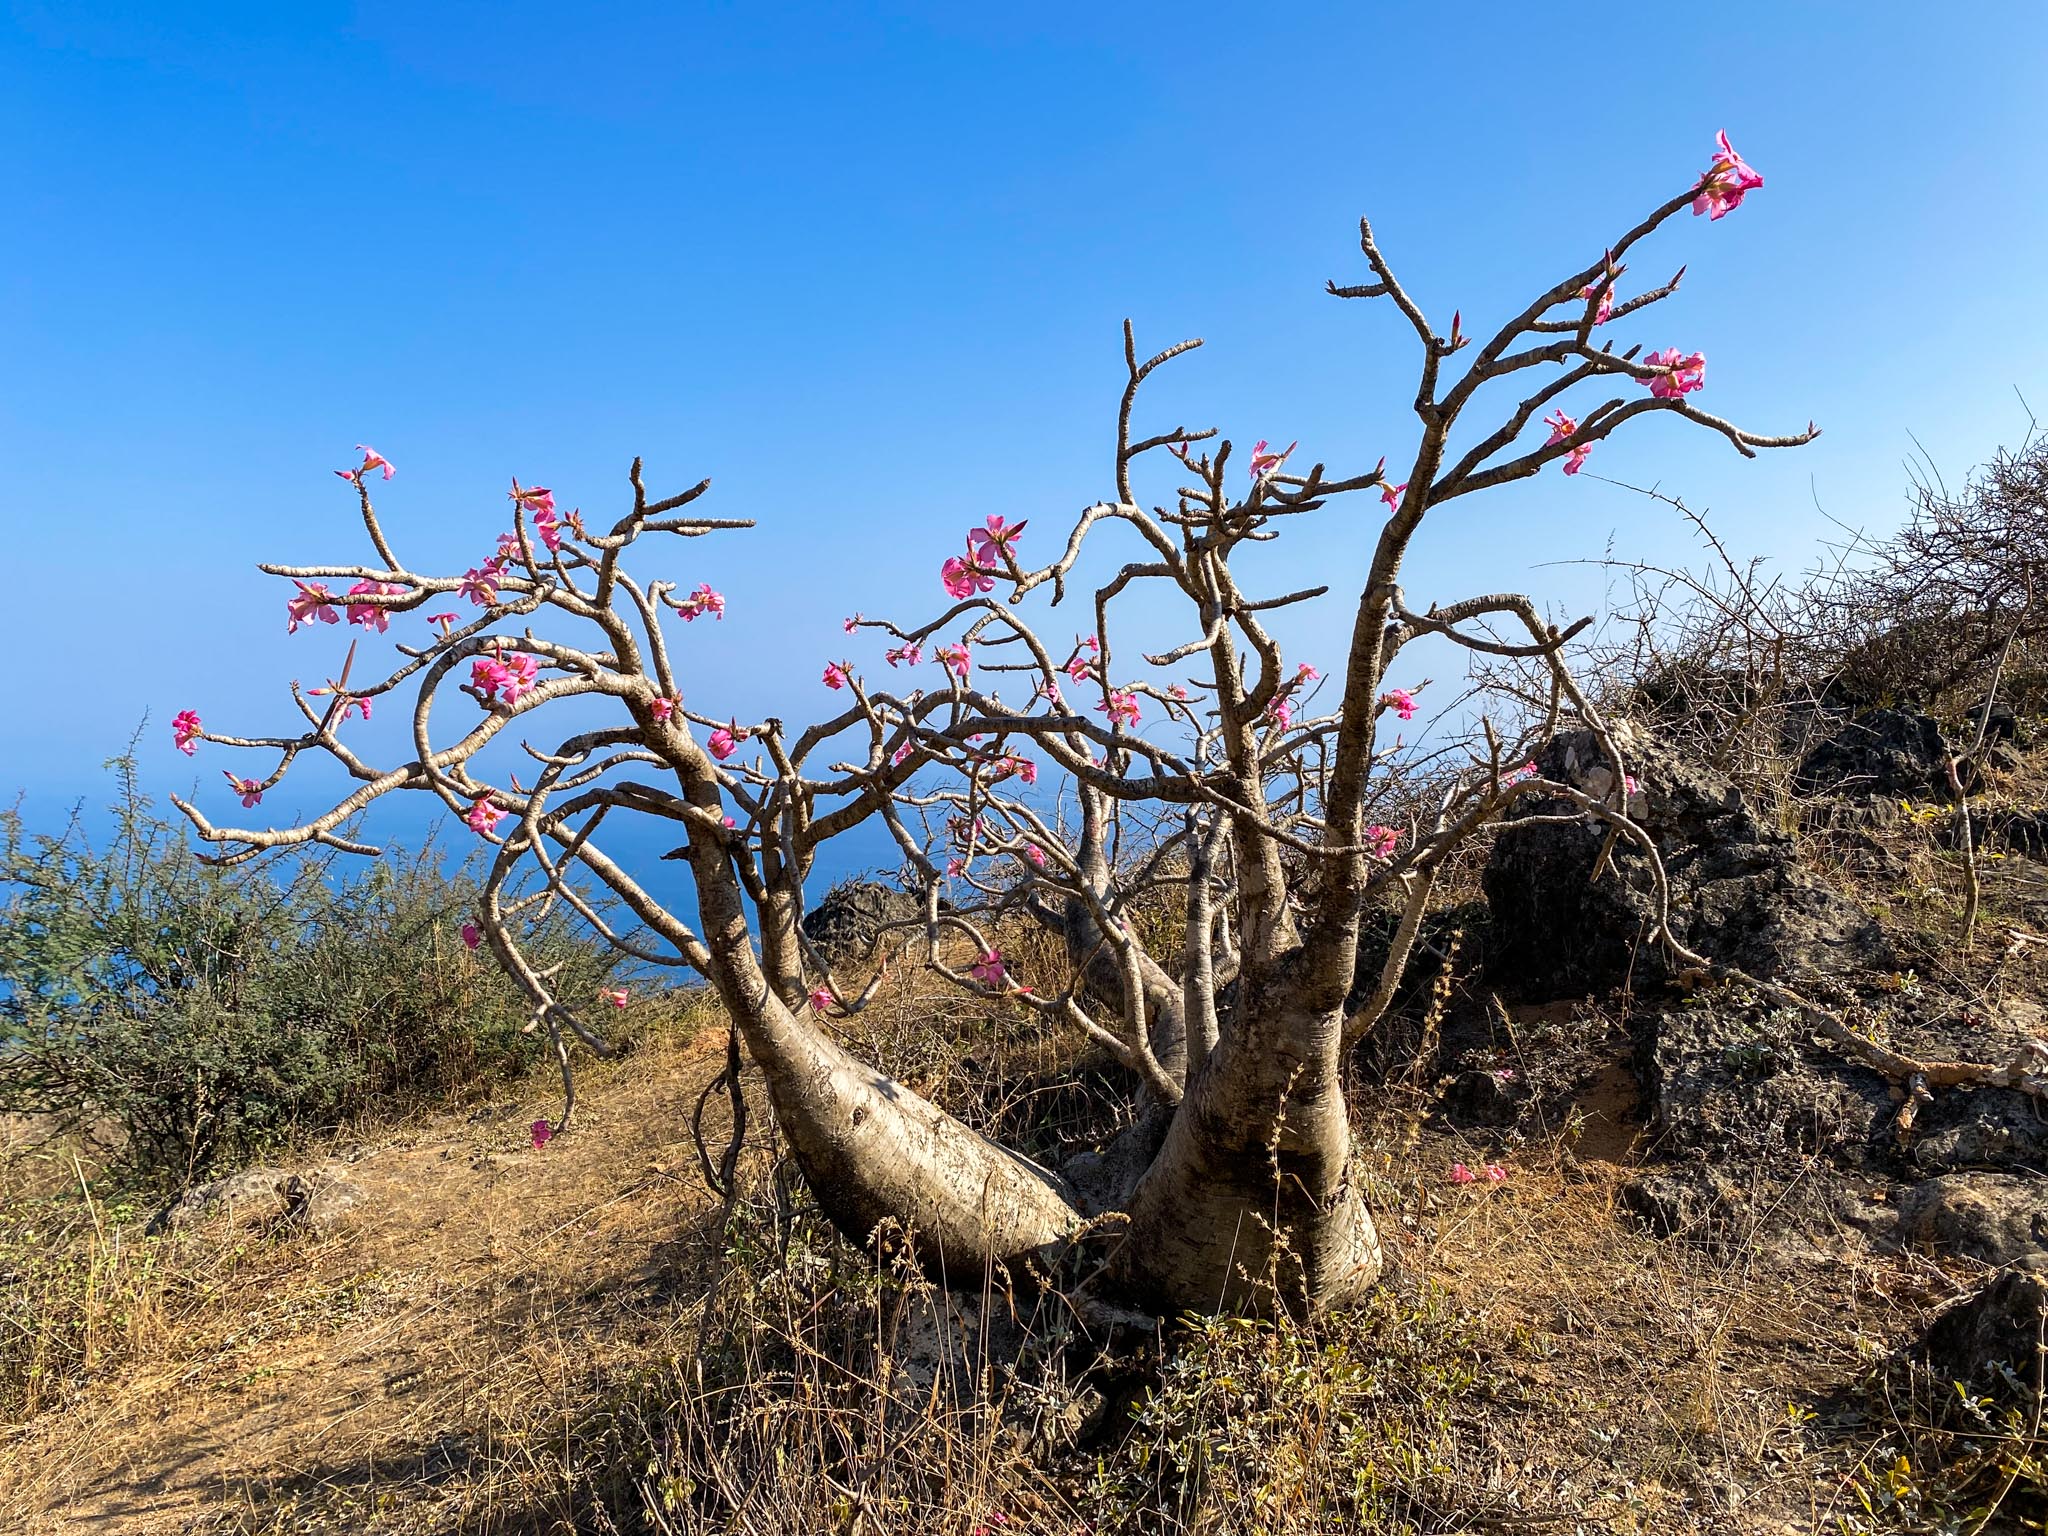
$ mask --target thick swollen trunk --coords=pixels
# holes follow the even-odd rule
[[[927,1264],[953,1277],[979,1281],[989,1265],[1018,1259],[1069,1235],[1081,1219],[1061,1178],[980,1136],[932,1103],[856,1059],[764,991],[753,1009],[740,1011],[743,1039],[763,1073],[777,1123],[789,1141],[809,1186],[834,1225],[857,1241],[866,1241],[878,1227],[893,1222]]]
[[[1356,1183],[1336,1042],[1342,1037],[1340,1012],[1260,1012],[1227,1034],[1191,1084],[1156,1157],[1128,1200],[1129,1228],[1112,1264],[1112,1278],[1128,1298],[1161,1310],[1307,1312],[1357,1299],[1376,1283],[1382,1270],[1381,1245]]]
[[[1072,1233],[1082,1219],[1060,1177],[987,1140],[930,1102],[844,1051],[799,1010],[786,1005],[755,956],[737,884],[720,845],[699,835],[689,845],[712,980],[763,1075],[777,1124],[790,1143],[806,1182],[833,1223],[853,1240],[865,1242],[883,1225],[892,1224],[927,1265],[954,1277],[978,1281],[990,1265],[1017,1260]]]

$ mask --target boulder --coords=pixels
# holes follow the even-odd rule
[[[367,1194],[363,1187],[332,1166],[291,1173],[275,1167],[260,1166],[191,1187],[152,1218],[146,1230],[155,1235],[217,1220],[237,1225],[268,1225],[282,1221],[322,1234],[335,1230]]]
[[[1758,822],[1729,778],[1704,764],[1628,732],[1623,749],[1638,789],[1628,797],[1628,813],[1653,839],[1672,885],[1672,928],[1683,944],[1762,978],[1838,973],[1886,964],[1888,949],[1872,917],[1800,864],[1790,835]],[[1587,820],[1541,821],[1530,818],[1577,815],[1574,804],[1559,797],[1525,797],[1497,836],[1482,878],[1495,929],[1492,968],[1497,984],[1530,1000],[1603,993],[1624,983],[1641,986],[1664,978],[1664,959],[1648,941],[1654,920],[1648,857],[1630,841],[1617,839],[1597,880],[1593,874],[1610,831]],[[1553,738],[1534,759],[1544,776],[1601,797],[1612,788],[1612,771],[1594,733],[1579,729]]]
[[[1950,747],[1933,717],[1901,709],[1879,708],[1848,717],[1822,715],[1809,728],[1816,742],[1805,751],[1794,773],[1794,787],[1801,795],[1946,801],[1952,798],[1946,768]]]
[[[1699,999],[1688,1006],[1651,1013],[1638,1018],[1637,1061],[1650,1125],[1664,1150],[1708,1153],[1755,1165],[1778,1164],[1788,1150],[1850,1164],[1862,1163],[1896,1118],[1890,1086],[1881,1076],[1814,1045],[1797,1023],[1783,1013],[1738,1009],[1724,999]]]
[[[804,916],[802,924],[804,935],[830,959],[863,958],[873,951],[887,924],[916,920],[919,914],[917,900],[906,892],[873,880],[851,879],[834,886]]]
[[[259,1166],[190,1187],[152,1217],[146,1231],[158,1234],[217,1219],[238,1223],[264,1222],[280,1214],[283,1203],[278,1188],[285,1175],[280,1168]]]
[[[2043,1363],[2039,1357],[2039,1342],[2048,1305],[2048,1253],[2031,1253],[1989,1277],[1983,1285],[1935,1320],[1917,1351],[1939,1390],[1955,1384],[2014,1407],[2032,1404]]]
[[[1618,1198],[1621,1206],[1655,1237],[1708,1239],[1721,1235],[1743,1212],[1748,1204],[1738,1186],[1720,1170],[1703,1163],[1687,1163],[1645,1170],[1620,1187]]]
[[[1942,1175],[1896,1192],[1893,1198],[1900,1213],[1896,1236],[1906,1242],[2002,1266],[2029,1254],[2048,1251],[2048,1178],[1981,1172]]]
[[[333,1169],[316,1169],[305,1173],[291,1175],[278,1187],[284,1219],[294,1225],[319,1235],[328,1235],[345,1225],[351,1213],[368,1195],[360,1184]]]

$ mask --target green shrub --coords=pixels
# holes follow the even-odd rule
[[[128,1168],[155,1181],[186,1180],[252,1157],[301,1132],[332,1128],[372,1112],[455,1095],[523,1071],[539,1058],[546,1041],[524,1032],[528,1002],[492,962],[463,948],[457,929],[477,897],[472,870],[448,865],[432,845],[363,864],[319,849],[223,870],[199,863],[181,826],[154,812],[127,757],[109,763],[117,783],[112,835],[97,847],[76,817],[60,835],[29,835],[16,812],[0,814],[0,1108],[116,1125]],[[613,963],[602,947],[560,926],[544,931],[531,955],[540,966],[561,962],[560,995],[593,997]]]

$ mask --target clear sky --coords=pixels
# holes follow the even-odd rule
[[[150,709],[149,780],[180,789],[227,761],[171,752],[169,714],[191,704],[216,728],[278,729],[293,718],[282,685],[331,670],[349,632],[284,635],[283,592],[254,562],[358,557],[348,490],[330,473],[369,441],[400,467],[379,498],[402,554],[421,567],[472,564],[503,523],[511,475],[609,517],[637,452],[657,490],[715,476],[712,511],[760,518],[759,531],[677,549],[667,574],[724,588],[732,616],[688,631],[691,707],[752,717],[822,711],[821,663],[850,651],[837,620],[854,609],[922,616],[941,600],[934,573],[969,521],[997,511],[1045,532],[1105,493],[1126,314],[1145,345],[1208,338],[1159,393],[1148,420],[1279,439],[1343,468],[1412,453],[1413,339],[1385,307],[1323,297],[1323,279],[1360,280],[1354,221],[1362,211],[1431,317],[1480,329],[1597,251],[1641,210],[1690,184],[1723,127],[1768,185],[1721,223],[1685,218],[1641,255],[1629,283],[1691,264],[1685,290],[1624,338],[1708,353],[1707,406],[1764,431],[1824,426],[1817,445],[1753,462],[1664,419],[1598,450],[1589,470],[1682,492],[1740,550],[1802,564],[1832,515],[1881,526],[1897,518],[1914,435],[1952,475],[2022,430],[2016,388],[2048,410],[2041,155],[2048,142],[2048,7],[2032,3],[1572,7],[1460,3],[1226,6],[272,3],[12,4],[0,20],[0,129],[9,206],[0,227],[0,418],[8,556],[0,784],[54,813]],[[1598,573],[1539,565],[1603,552],[1673,559],[1689,546],[1672,516],[1609,485],[1554,475],[1462,503],[1426,535],[1408,580],[1417,600],[1516,586],[1582,610],[1600,602]],[[1326,514],[1273,554],[1276,586],[1296,569],[1355,588],[1378,503]],[[1331,660],[1347,605],[1296,630],[1304,660]]]

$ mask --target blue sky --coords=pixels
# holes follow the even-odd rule
[[[1149,419],[1289,440],[1341,467],[1412,452],[1412,338],[1387,309],[1322,297],[1324,278],[1358,281],[1361,211],[1433,318],[1497,319],[1698,174],[1723,126],[1768,184],[1725,221],[1683,220],[1642,254],[1630,281],[1691,264],[1685,290],[1626,336],[1708,353],[1706,405],[1765,431],[1822,424],[1819,444],[1754,462],[1663,420],[1597,451],[1591,470],[1683,493],[1738,550],[1802,564],[1832,515],[1882,527],[1897,518],[1914,435],[1952,475],[2022,430],[2015,388],[2048,408],[2047,212],[2032,190],[2047,121],[2048,10],[2037,4],[1636,7],[1620,13],[1487,4],[1236,7],[911,5],[141,4],[13,4],[0,20],[0,117],[10,209],[0,232],[0,424],[12,577],[0,624],[10,661],[0,783],[54,813],[150,709],[150,782],[180,788],[225,762],[171,753],[169,714],[193,704],[218,728],[277,729],[291,717],[283,685],[333,668],[343,634],[284,635],[281,585],[254,572],[257,559],[356,558],[348,493],[330,472],[367,440],[400,466],[379,499],[404,557],[458,570],[490,549],[512,475],[609,514],[637,452],[657,489],[715,477],[711,511],[760,518],[758,531],[676,549],[666,573],[726,590],[732,617],[687,631],[692,707],[750,716],[822,711],[821,663],[850,651],[836,621],[851,610],[920,616],[940,600],[934,573],[968,522],[997,511],[1044,532],[1105,493],[1125,315],[1147,345],[1207,337],[1155,395]],[[1408,577],[1418,600],[1517,586],[1578,612],[1599,604],[1600,575],[1543,563],[1615,552],[1669,561],[1690,547],[1671,515],[1610,486],[1553,475],[1461,504],[1426,534]],[[1361,571],[1377,503],[1325,514],[1272,553],[1271,584]],[[1347,602],[1293,630],[1304,660],[1331,659]]]

